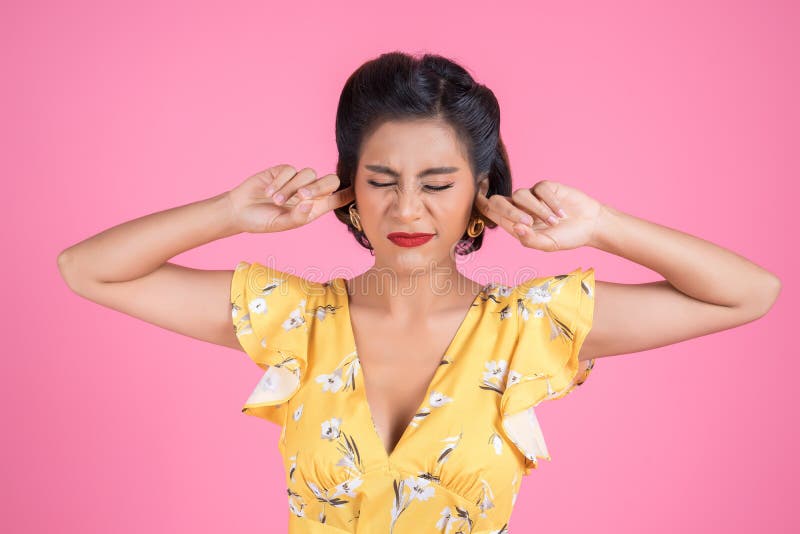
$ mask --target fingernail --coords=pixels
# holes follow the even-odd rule
[[[567,216],[563,209],[559,208],[557,210],[558,215],[563,218],[566,218]]]
[[[547,219],[547,222],[552,225],[556,225],[558,222],[558,221],[554,216],[550,215]]]
[[[521,214],[519,217],[519,222],[520,222],[526,225],[532,225],[534,221],[533,222],[533,218],[529,215],[525,214]]]
[[[527,230],[526,229],[525,227],[515,226],[514,230],[517,235],[519,236],[523,236],[525,235]]]
[[[273,196],[273,200],[277,203],[280,203],[284,201],[284,197],[282,194],[278,193]]]
[[[298,191],[298,194],[303,198],[309,198],[310,196],[310,192],[308,189],[304,188],[300,188]]]
[[[271,196],[275,191],[275,190],[274,186],[271,185],[267,187],[265,191],[266,196]]]
[[[301,205],[299,208],[301,212],[308,212],[311,210],[312,206],[312,204],[311,203],[308,203]]]

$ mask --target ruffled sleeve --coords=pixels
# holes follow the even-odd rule
[[[578,361],[580,349],[592,325],[594,306],[594,268],[583,271],[580,267],[567,274],[531,279],[514,288],[513,294],[517,317],[517,339],[509,360],[506,386],[501,399],[502,429],[525,458],[525,475],[537,466],[537,458],[551,460],[534,409],[542,401],[561,398],[585,381],[594,365],[594,360]]]
[[[230,298],[233,328],[239,343],[251,359],[265,372],[242,409],[244,413],[262,418],[280,425],[285,423],[287,402],[299,388],[307,367],[308,326],[306,322],[307,282],[303,278],[276,270],[258,263],[238,262],[231,280]]]

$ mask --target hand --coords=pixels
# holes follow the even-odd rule
[[[487,198],[480,190],[476,195],[476,207],[481,213],[513,235],[526,247],[550,252],[575,248],[589,244],[597,222],[602,210],[602,204],[577,189],[556,181],[542,180],[529,189],[525,188],[515,190],[510,197],[495,194]],[[554,216],[558,222],[554,225],[547,222],[548,216]],[[559,217],[559,207],[566,213],[566,217]],[[520,222],[527,215],[528,223]]]
[[[353,186],[336,192],[340,184],[339,178],[334,174],[329,174],[317,179],[314,169],[306,168],[298,171],[290,165],[282,164],[258,173],[248,178],[237,187],[228,192],[232,207],[234,224],[241,232],[262,233],[279,232],[299,227],[338,207],[346,205],[354,199]],[[278,199],[276,195],[282,195],[284,199]]]

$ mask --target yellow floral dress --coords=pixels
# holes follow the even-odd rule
[[[594,305],[594,269],[531,279],[513,287],[489,283],[474,301],[442,358],[423,401],[392,452],[388,455],[373,421],[364,388],[364,381],[350,318],[345,278],[335,278],[321,284],[256,263],[239,262],[233,274],[230,294],[234,332],[245,351],[264,372],[242,411],[282,426],[279,447],[286,471],[290,533],[408,533],[483,534],[508,532],[508,523],[523,477],[537,467],[537,459],[551,460],[533,408],[543,401],[563,397],[587,378],[595,360],[578,361],[578,352],[592,324]]]

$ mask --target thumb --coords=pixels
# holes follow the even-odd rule
[[[523,224],[518,223],[513,225],[514,232],[522,244],[527,247],[549,252],[561,250],[558,241],[545,231],[537,231]]]
[[[313,208],[314,200],[308,199],[300,202],[287,211],[283,212],[275,219],[275,223],[281,228],[287,229],[302,226],[308,222],[311,215],[311,209]]]

